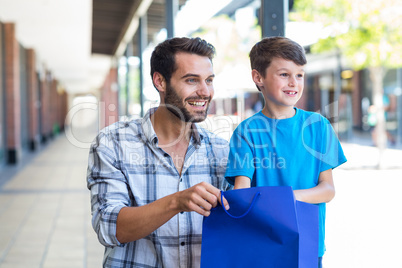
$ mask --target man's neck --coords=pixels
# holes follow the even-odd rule
[[[163,106],[157,109],[153,115],[151,115],[151,121],[154,129],[159,141],[159,146],[163,147],[163,145],[168,146],[173,146],[179,143],[188,143],[191,136],[191,127],[192,123],[183,122]]]

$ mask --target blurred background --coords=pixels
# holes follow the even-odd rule
[[[327,252],[324,258],[324,267],[401,267],[402,220],[400,195],[402,171],[402,3],[398,0],[150,0],[0,0],[0,267],[101,267],[103,250],[91,228],[89,195],[85,180],[88,151],[90,144],[99,130],[117,121],[142,117],[148,109],[158,105],[159,97],[151,82],[149,60],[153,47],[167,38],[178,36],[202,37],[215,46],[218,53],[213,64],[216,77],[214,81],[215,95],[204,127],[227,139],[241,121],[262,109],[264,100],[252,82],[248,54],[253,45],[266,36],[287,36],[300,44],[306,49],[307,61],[304,95],[296,106],[303,109],[320,113],[330,120],[343,146],[349,162],[334,170],[337,197],[327,206]]]

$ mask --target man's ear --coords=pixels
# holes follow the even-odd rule
[[[153,77],[153,83],[156,88],[159,92],[165,92],[166,88],[166,81],[162,74],[158,73],[159,72],[154,72]]]
[[[263,76],[255,69],[253,69],[252,72],[252,78],[258,89],[259,91],[264,86],[263,81]]]

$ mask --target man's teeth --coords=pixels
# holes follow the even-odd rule
[[[189,102],[190,105],[195,106],[200,106],[201,107],[205,105],[205,102]]]

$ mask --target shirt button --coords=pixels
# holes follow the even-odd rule
[[[169,157],[169,154],[168,153],[164,153],[164,157]]]
[[[181,211],[180,214],[183,214],[184,212],[185,211]]]
[[[184,246],[185,244],[185,242],[181,242],[181,246]]]

